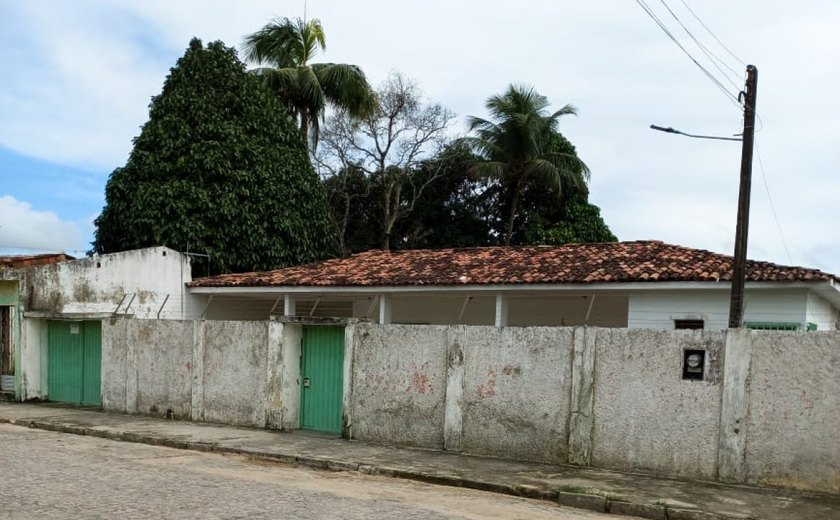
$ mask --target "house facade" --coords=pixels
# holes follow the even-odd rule
[[[177,319],[189,314],[189,300],[184,285],[192,280],[189,259],[177,251],[164,247],[154,247],[113,254],[77,259],[61,254],[47,255],[0,257],[0,337],[3,341],[1,370],[4,376],[2,390],[4,396],[18,400],[43,399],[80,404],[98,405],[100,401],[101,371],[101,326],[103,318],[130,317],[141,319]]]
[[[188,285],[201,319],[258,320],[272,316],[358,318],[380,323],[449,325],[542,326],[585,326],[660,329],[688,328],[727,329],[732,267],[731,256],[653,241],[592,244],[401,251],[371,251],[346,258],[266,272],[233,274],[198,279]],[[748,261],[744,321],[750,328],[836,330],[840,316],[840,289],[837,278],[820,270]]]

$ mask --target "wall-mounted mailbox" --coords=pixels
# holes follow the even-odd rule
[[[683,371],[682,378],[685,380],[703,380],[705,367],[705,350],[691,349],[685,349],[683,357]]]

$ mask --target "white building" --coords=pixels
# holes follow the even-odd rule
[[[197,298],[198,317],[210,319],[259,320],[274,314],[301,317],[367,318],[380,323],[522,326],[589,326],[667,329],[680,328],[723,329],[727,327],[733,262],[730,256],[654,241],[612,243],[397,251],[371,251],[346,258],[266,272],[231,274],[199,279],[188,284],[190,293]],[[840,290],[837,277],[819,270],[748,261],[743,323],[753,328],[835,330],[840,314]]]

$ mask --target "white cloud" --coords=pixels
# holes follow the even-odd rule
[[[42,250],[47,251],[82,251],[87,248],[84,241],[83,224],[63,220],[52,212],[34,210],[29,203],[17,200],[14,196],[0,196],[0,249]]]

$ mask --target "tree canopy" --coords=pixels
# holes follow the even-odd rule
[[[244,43],[245,56],[248,61],[268,66],[254,70],[286,106],[289,111],[298,121],[302,138],[308,147],[311,141],[313,149],[317,144],[319,127],[328,103],[354,117],[363,116],[375,108],[375,99],[371,88],[362,70],[357,65],[328,63],[309,63],[319,50],[326,50],[325,35],[320,21],[316,19],[305,21],[298,19],[278,18],[271,21],[258,31],[246,37]]]
[[[322,259],[332,253],[331,228],[324,189],[311,166],[295,125],[285,109],[254,75],[247,73],[235,50],[218,41],[205,46],[195,38],[167,76],[161,93],[152,99],[148,121],[144,124],[126,164],[111,173],[106,188],[106,204],[97,220],[93,250],[99,254],[157,245],[208,255],[210,272],[244,271],[275,268]]]
[[[567,105],[552,113],[548,111],[549,100],[528,86],[511,85],[503,94],[490,97],[485,105],[490,115],[489,119],[469,117],[469,127],[473,135],[465,139],[481,159],[473,166],[475,171],[486,177],[497,180],[502,190],[505,227],[502,237],[505,245],[511,244],[514,236],[515,222],[523,192],[527,183],[538,182],[545,186],[556,186],[559,194],[568,186],[579,188],[584,187],[589,173],[588,168],[578,157],[557,146],[556,136],[559,117],[577,113],[572,105]]]

